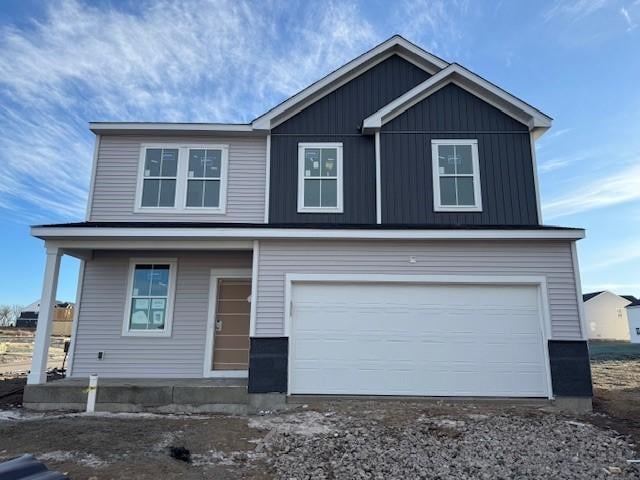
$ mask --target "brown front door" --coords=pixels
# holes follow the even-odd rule
[[[220,278],[217,284],[214,343],[212,370],[248,370],[249,347],[250,311],[251,279]]]

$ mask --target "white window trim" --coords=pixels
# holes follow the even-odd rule
[[[174,143],[146,143],[141,145],[139,160],[139,164],[134,213],[152,213],[163,214],[172,213],[195,214],[226,214],[227,185],[229,173],[228,168],[229,146],[225,144],[216,144],[200,143],[196,144]],[[142,196],[144,176],[144,168],[146,152],[148,148],[169,148],[178,149],[178,160],[176,182],[176,190],[174,207],[142,207]],[[222,151],[221,160],[222,174],[220,180],[220,195],[218,207],[190,207],[186,206],[187,199],[188,165],[189,149],[218,149]]]
[[[297,213],[343,213],[343,143],[319,142],[313,143],[298,143],[298,204]],[[304,207],[304,150],[308,148],[336,148],[337,152],[337,207]]]
[[[435,139],[431,141],[432,153],[432,174],[434,198],[434,211],[449,212],[478,212],[482,211],[482,201],[479,162],[478,147],[478,141],[475,139]],[[472,155],[474,198],[475,206],[450,206],[441,204],[439,174],[438,149],[439,145],[471,145]]]
[[[177,273],[177,258],[143,258],[131,258],[129,264],[128,280],[127,285],[125,307],[122,331],[122,336],[153,337],[170,337],[172,334],[172,325]],[[140,264],[167,264],[170,266],[169,275],[169,282],[167,296],[167,304],[165,314],[165,325],[163,330],[131,330],[129,325],[132,300],[132,293],[135,267]]]

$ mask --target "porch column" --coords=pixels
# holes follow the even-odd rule
[[[27,384],[42,384],[46,383],[47,375],[47,363],[57,289],[60,263],[62,252],[59,248],[50,246],[45,244],[46,252],[46,260],[43,285],[37,324],[33,353],[31,371],[27,378]]]

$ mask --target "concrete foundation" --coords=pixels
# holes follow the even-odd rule
[[[554,408],[561,411],[577,414],[588,413],[592,412],[592,397],[582,397],[560,396],[554,399],[553,404]]]
[[[248,407],[247,380],[242,379],[99,379],[97,392],[96,411],[127,412],[190,413],[212,413],[247,414]],[[43,411],[51,410],[84,411],[86,407],[88,379],[66,379],[40,385],[26,385],[22,404],[28,409]]]

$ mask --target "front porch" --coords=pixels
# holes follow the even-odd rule
[[[255,242],[248,240],[223,241],[157,240],[153,241],[124,238],[112,241],[71,239],[46,242],[47,255],[40,312],[28,389],[25,399],[26,407],[41,408],[56,402],[61,408],[82,409],[87,399],[84,390],[90,374],[98,374],[102,388],[98,398],[98,410],[131,411],[137,403],[142,410],[218,411],[243,412],[246,408],[250,329],[253,321],[253,261]],[[62,254],[81,258],[74,320],[66,381],[46,383],[46,360],[50,343],[53,308]]]
[[[180,378],[152,379],[144,378],[131,379],[104,378],[98,381],[96,404],[96,411],[125,412],[190,413],[212,413],[245,414],[250,411],[250,396],[247,391],[247,379],[231,378],[190,379]],[[88,393],[88,378],[68,378],[38,385],[26,385],[23,403],[25,408],[36,410],[52,410],[85,411]]]

